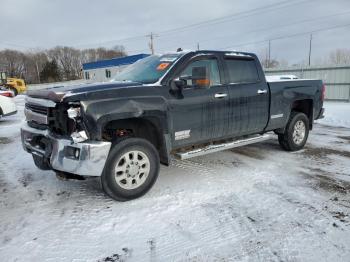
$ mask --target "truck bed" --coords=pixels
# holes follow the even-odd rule
[[[323,85],[321,80],[298,79],[296,80],[285,80],[267,81],[270,91],[270,117],[268,125],[266,130],[273,130],[285,126],[286,122],[288,121],[291,109],[292,104],[296,97],[300,100],[313,100],[313,111],[311,114],[313,119],[317,119],[321,113],[322,107],[321,94]]]

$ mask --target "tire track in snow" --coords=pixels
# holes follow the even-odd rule
[[[215,170],[211,167],[209,167],[201,163],[196,162],[189,160],[181,160],[173,159],[171,163],[172,166],[176,168],[180,168],[191,174],[195,174],[196,173],[201,174],[208,175],[212,174]]]
[[[223,242],[230,238],[232,230],[237,230],[237,224],[239,231],[237,243],[239,247],[231,255],[234,260],[242,260],[246,259],[262,261],[273,260],[279,258],[268,244],[269,243],[264,242],[260,235],[256,225],[256,220],[252,216],[249,211],[250,210],[237,194],[232,194],[223,198],[216,199],[216,203],[209,204],[208,207],[212,210],[208,213],[216,223],[216,228],[224,233],[223,238]],[[219,214],[220,220],[217,220],[217,214]]]
[[[337,222],[332,215],[321,207],[315,207],[312,203],[308,203],[308,199],[312,199],[312,193],[308,196],[303,195],[303,199],[299,198],[296,192],[292,193],[280,191],[279,185],[269,184],[269,188],[263,185],[257,185],[256,187],[263,192],[269,194],[271,199],[275,199],[280,203],[284,203],[289,207],[283,208],[283,212],[287,214],[288,220],[293,221],[297,224],[296,225],[306,232],[311,232],[316,233],[318,237],[322,239],[322,243],[327,242],[326,247],[335,247],[338,251],[350,253],[350,247],[347,247],[342,244],[340,245],[331,240],[326,232],[329,228],[333,228],[333,230],[337,230],[334,225],[335,222]],[[303,214],[303,219],[300,219],[300,214]],[[330,250],[329,254],[335,253]],[[345,229],[338,229],[342,231]],[[287,232],[286,233],[287,238]]]
[[[223,198],[216,198],[208,204],[203,204],[192,209],[191,213],[196,214],[200,213],[206,218],[204,227],[197,231],[196,227],[192,228],[192,232],[185,228],[177,225],[173,225],[173,230],[178,232],[174,240],[167,243],[157,244],[156,252],[156,257],[164,261],[177,261],[190,260],[196,258],[209,258],[207,257],[218,258],[233,257],[238,260],[250,257],[255,254],[257,259],[265,260],[278,257],[267,244],[259,241],[259,236],[252,220],[249,216],[244,204],[237,195],[232,194]],[[230,246],[230,252],[216,253],[213,250],[219,250],[224,246]],[[154,239],[159,243],[162,239],[167,239],[169,236],[165,234]],[[201,247],[198,243],[205,243],[205,247]],[[258,244],[251,239],[257,239]],[[208,254],[206,247],[210,250]]]

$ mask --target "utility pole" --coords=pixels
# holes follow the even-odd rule
[[[150,38],[149,47],[151,51],[152,56],[155,52],[154,47],[154,38],[158,35],[156,35],[151,32],[149,35],[147,35],[145,36]]]
[[[200,49],[199,43],[197,43],[197,51],[201,50]]]
[[[270,67],[271,63],[271,40],[269,40],[268,53],[268,67]]]
[[[312,34],[310,34],[309,47],[309,51],[308,64],[310,67],[311,63],[311,59],[312,47]]]

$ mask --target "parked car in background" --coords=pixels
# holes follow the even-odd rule
[[[12,91],[5,89],[7,88],[1,88],[0,86],[0,118],[4,116],[7,116],[15,114],[17,111],[16,106],[13,100],[14,94]]]
[[[268,81],[272,81],[287,80],[291,80],[300,79],[297,76],[293,75],[268,75],[270,76],[266,76],[266,80]]]
[[[13,97],[15,96],[13,92],[14,91],[9,90],[4,87],[1,87],[0,85],[0,95],[7,97]]]

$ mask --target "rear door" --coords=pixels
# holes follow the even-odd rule
[[[209,73],[210,83],[207,87],[200,87],[195,85],[192,80],[187,80],[187,86],[181,91],[182,97],[173,97],[170,101],[170,111],[174,133],[173,136],[173,145],[176,147],[193,144],[219,138],[224,136],[226,129],[229,97],[227,86],[222,84],[222,66],[216,56],[203,55],[197,56],[186,63],[187,65],[174,77],[181,77],[185,78],[191,75],[194,69],[200,67],[206,67]]]
[[[269,115],[269,90],[265,80],[262,75],[259,75],[259,70],[260,66],[253,57],[247,56],[242,57],[238,56],[224,56],[224,60],[227,85],[229,93],[229,129],[231,134],[235,136],[257,133],[263,131],[267,124]]]

